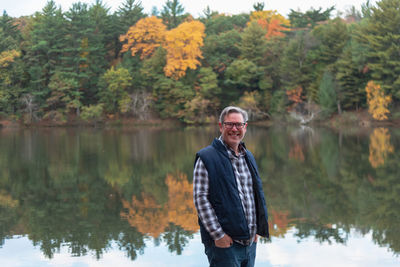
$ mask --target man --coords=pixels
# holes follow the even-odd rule
[[[194,188],[193,193],[194,201],[199,219],[201,237],[210,266],[221,267],[249,267],[254,266],[256,251],[257,235],[269,237],[267,211],[260,178],[254,157],[246,148],[242,140],[246,134],[248,116],[245,110],[231,106],[226,108],[220,113],[219,124],[221,136],[213,141],[211,145],[199,151],[196,155],[193,183]]]

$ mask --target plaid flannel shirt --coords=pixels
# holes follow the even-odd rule
[[[235,155],[235,152],[224,143],[220,137],[219,139],[225,146],[232,164],[238,188],[239,195],[241,200],[246,219],[248,223],[250,238],[249,240],[234,240],[234,241],[243,245],[251,245],[256,235],[256,214],[254,196],[252,178],[251,174],[246,162],[245,157],[246,152],[242,144],[239,145],[239,156]],[[194,168],[193,187],[193,196],[196,209],[199,217],[212,239],[217,240],[223,237],[225,234],[220,224],[213,208],[208,199],[208,195],[209,181],[207,169],[201,159],[199,158],[196,163]]]

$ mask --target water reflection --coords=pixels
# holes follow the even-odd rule
[[[295,234],[300,240],[312,236],[320,243],[346,243],[351,229],[356,229],[361,235],[371,232],[375,243],[387,247],[397,255],[399,251],[399,231],[397,226],[400,222],[400,202],[398,198],[400,186],[400,181],[395,169],[399,167],[398,156],[395,151],[395,144],[391,145],[388,141],[390,137],[388,129],[379,129],[372,132],[370,137],[378,136],[379,141],[372,140],[362,134],[354,135],[347,135],[343,137],[344,133],[335,134],[323,129],[318,131],[298,129],[294,131],[283,129],[271,129],[270,138],[275,140],[264,147],[265,155],[258,155],[264,179],[265,190],[268,197],[271,219],[275,234],[281,235],[286,233],[288,228],[295,226]],[[376,142],[379,153],[374,153],[379,159],[379,165],[370,164],[370,149]]]
[[[394,148],[390,141],[390,137],[389,130],[386,128],[379,127],[381,128],[377,128],[371,133],[370,138],[369,152],[370,152],[369,156],[369,160],[372,166],[372,167],[376,168],[384,164],[386,159],[388,155],[389,154],[394,152]]]
[[[165,247],[173,254],[181,255],[195,237],[198,230],[192,198],[192,173],[194,153],[200,148],[206,146],[219,130],[212,127],[204,129],[138,129],[94,130],[90,129],[0,130],[0,245],[14,236],[24,235],[49,259],[66,247],[72,257],[93,254],[99,259],[115,245],[131,260],[136,260],[139,254],[145,254],[150,239],[155,246]],[[272,238],[286,238],[289,232],[300,242],[311,237],[321,244],[348,244],[351,231],[364,235],[371,234],[374,243],[386,247],[395,255],[400,253],[400,198],[400,182],[397,173],[400,166],[398,132],[383,128],[361,133],[337,133],[326,129],[298,128],[259,128],[249,127],[246,139],[247,146],[253,151],[259,166],[267,198],[270,215]]]

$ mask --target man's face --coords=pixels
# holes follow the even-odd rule
[[[224,119],[224,123],[219,123],[220,131],[222,135],[222,137],[225,143],[231,147],[231,148],[236,149],[239,144],[244,137],[246,132],[247,124],[248,123],[244,124],[242,128],[237,128],[236,124],[233,126],[228,124],[237,123],[244,123],[244,121],[243,117],[241,113],[231,113],[226,115]]]

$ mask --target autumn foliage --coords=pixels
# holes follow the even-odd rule
[[[289,157],[290,159],[294,159],[300,162],[304,162],[305,158],[302,147],[299,143],[296,142],[291,148],[289,152]]]
[[[20,56],[21,54],[19,51],[15,50],[8,50],[0,53],[0,67],[3,68],[8,67],[13,61],[14,63],[14,59]]]
[[[275,10],[267,10],[263,11],[256,11],[252,12],[250,17],[250,21],[257,21],[257,22],[261,27],[267,31],[265,37],[268,39],[272,37],[281,37],[285,36],[284,31],[288,31],[289,30],[290,22],[289,20],[285,18],[281,15]]]
[[[386,96],[383,90],[379,84],[377,84],[373,81],[369,81],[365,89],[367,94],[367,101],[369,109],[368,108],[369,113],[373,116],[374,119],[379,120],[383,120],[388,119],[387,115],[385,115],[391,112],[388,109],[388,105],[390,104],[392,100],[391,96]]]
[[[289,102],[290,100],[293,104],[288,108],[289,110],[293,109],[296,105],[302,102],[303,102],[302,91],[303,93],[303,88],[300,86],[297,87],[293,89],[289,90],[286,91],[286,95],[288,96]]]
[[[205,36],[205,26],[200,22],[195,20],[184,22],[177,27],[168,31],[166,26],[162,22],[162,20],[153,16],[139,20],[135,25],[131,27],[126,34],[120,36],[120,41],[125,43],[122,48],[121,53],[126,52],[130,50],[133,56],[140,51],[142,59],[151,56],[157,47],[162,47],[167,51],[166,64],[164,68],[164,72],[167,77],[178,79],[185,75],[187,68],[196,69],[200,63],[199,59],[203,57],[200,49],[203,45],[203,40]]]
[[[140,52],[141,54],[141,59],[151,56],[157,47],[158,47],[163,43],[167,27],[162,23],[162,19],[152,16],[153,17],[144,18],[138,21],[135,25],[130,27],[126,34],[120,36],[120,42],[126,42],[122,47],[121,53],[131,50],[132,56],[133,56]]]
[[[164,69],[165,75],[177,79],[185,75],[187,68],[196,69],[200,62],[197,58],[202,58],[202,54],[200,49],[203,45],[203,39],[205,35],[205,26],[199,21],[182,22],[178,27],[167,32],[166,35],[164,47],[167,51],[167,63]]]
[[[156,238],[160,236],[168,226],[171,223],[180,226],[185,230],[194,232],[198,230],[197,218],[195,208],[193,202],[193,188],[192,184],[188,182],[186,175],[182,174],[175,176],[169,174],[166,178],[165,182],[168,187],[168,202],[164,204],[157,203],[154,197],[149,194],[142,193],[142,200],[138,200],[134,195],[131,202],[122,199],[123,206],[126,211],[121,212],[121,217],[127,219],[131,226],[137,228],[139,232],[149,235]]]
[[[286,211],[279,211],[274,209],[270,209],[269,214],[270,212],[269,220],[269,224],[272,226],[268,229],[270,230],[270,234],[271,236],[280,237],[284,237],[288,230],[290,225],[291,219],[288,218],[290,212]]]
[[[3,71],[8,68],[15,60],[17,58],[21,56],[21,54],[19,51],[12,49],[14,50],[9,50],[1,52],[0,55],[0,81],[4,81],[2,82],[7,85],[11,83],[11,79],[10,75],[9,74],[8,76],[6,71]],[[0,89],[0,99],[1,97],[1,87]]]

